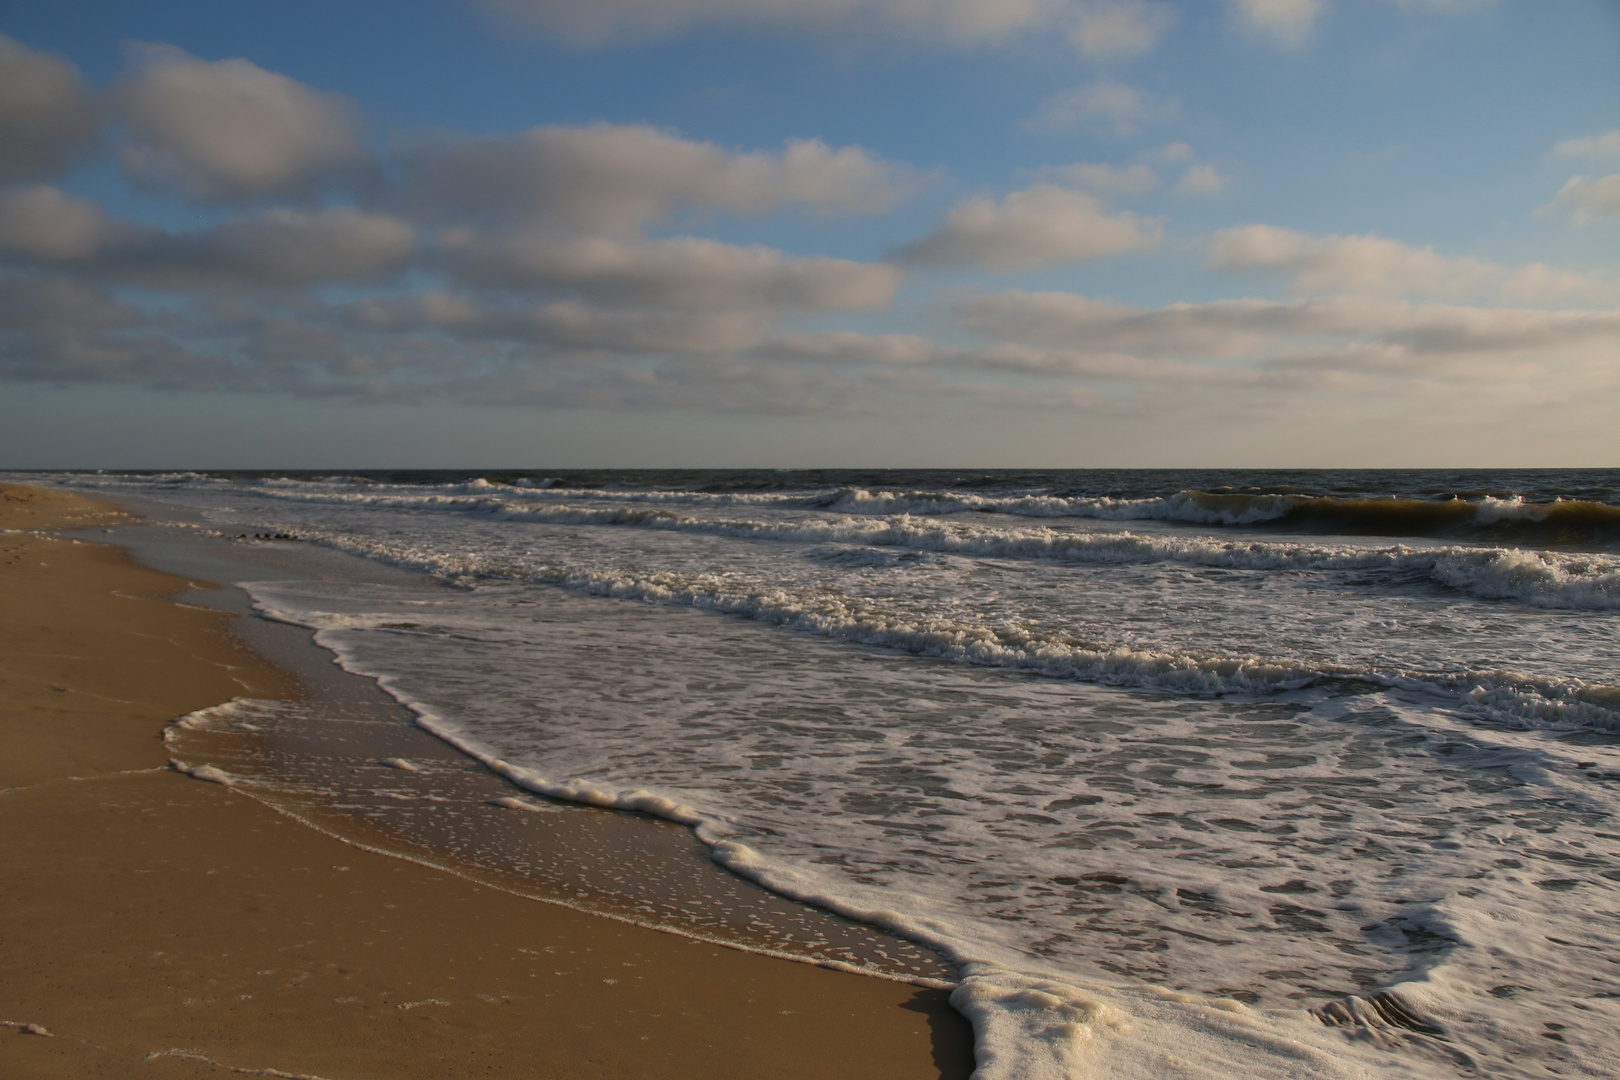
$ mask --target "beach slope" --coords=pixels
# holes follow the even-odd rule
[[[962,1077],[971,1069],[970,1032],[940,992],[730,950],[533,901],[328,838],[239,792],[171,771],[160,731],[175,716],[237,696],[280,697],[298,693],[292,679],[246,652],[231,636],[228,615],[174,602],[190,583],[134,565],[115,547],[34,533],[115,523],[119,510],[65,493],[0,484],[0,684],[0,1023],[0,1074],[9,1077],[210,1077],[247,1073],[345,1080],[462,1077]]]

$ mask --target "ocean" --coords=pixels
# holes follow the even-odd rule
[[[252,545],[280,536],[410,572],[436,588],[355,576],[241,582],[262,614],[312,629],[348,671],[376,679],[429,731],[537,797],[640,810],[691,826],[717,863],[774,891],[880,927],[939,954],[958,983],[952,1000],[974,1023],[982,1077],[1615,1077],[1620,1065],[1620,470],[1429,471],[518,470],[14,474],[9,478],[184,507],[206,533]]]

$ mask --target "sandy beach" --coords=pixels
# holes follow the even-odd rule
[[[317,832],[241,793],[173,771],[160,733],[178,715],[237,697],[280,698],[299,692],[293,678],[246,651],[220,612],[174,602],[192,583],[136,565],[117,547],[34,533],[116,523],[122,511],[68,494],[4,485],[0,494],[0,769],[0,845],[7,857],[0,883],[0,1073],[8,1077],[201,1077],[239,1073],[347,1080],[426,1077],[962,1077],[972,1069],[971,1035],[942,993],[724,948],[512,895],[439,870],[369,852]]]

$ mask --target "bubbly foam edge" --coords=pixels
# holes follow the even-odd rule
[[[619,913],[599,910],[564,898],[526,892],[491,883],[463,870],[453,863],[386,849],[338,833],[255,790],[258,785],[208,765],[194,766],[171,760],[170,769],[198,780],[217,784],[236,794],[245,796],[319,833],[356,849],[441,871],[474,884],[528,900],[565,908],[589,915],[722,947],[928,989],[953,990],[959,983],[919,976],[903,976],[846,963],[731,941],[699,932],[639,919]],[[183,720],[248,699],[234,698],[228,701],[186,714],[176,720]],[[460,747],[424,726],[424,730],[464,753]],[[209,775],[199,775],[205,770],[231,778],[229,782],[218,780]],[[183,727],[177,722],[169,727]]]

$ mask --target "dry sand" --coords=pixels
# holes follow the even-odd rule
[[[428,1077],[965,1077],[971,1069],[971,1034],[940,992],[739,952],[528,900],[433,869],[361,850],[316,832],[241,794],[170,771],[160,731],[175,716],[237,696],[274,697],[294,693],[290,678],[243,650],[220,613],[173,603],[190,583],[134,565],[116,547],[13,532],[0,535],[0,1023],[0,1077],[209,1077],[243,1073],[349,1080]],[[69,494],[0,485],[0,529],[70,529],[112,521],[119,511]]]

